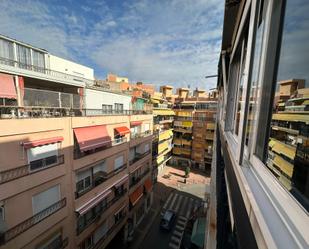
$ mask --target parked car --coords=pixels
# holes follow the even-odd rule
[[[176,213],[174,211],[170,210],[166,210],[161,219],[160,225],[160,229],[161,228],[165,230],[169,230],[167,231],[171,230],[175,222],[176,218]]]

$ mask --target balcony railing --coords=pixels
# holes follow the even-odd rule
[[[130,166],[131,165],[143,158],[147,156],[149,153],[150,155],[150,149],[149,151],[142,153],[136,153],[134,158],[133,159],[129,161]]]
[[[91,109],[68,108],[66,107],[52,107],[48,106],[44,107],[26,106],[22,107],[14,106],[0,106],[0,119],[13,119],[38,118],[61,117],[80,117],[99,116],[130,115],[147,115],[152,114],[152,110],[113,110]]]
[[[22,233],[26,231],[38,223],[55,213],[62,208],[66,206],[66,198],[63,198],[63,199],[57,202],[26,220],[12,228],[4,232],[4,236],[2,241],[0,241],[0,245],[4,244],[13,239]]]
[[[88,189],[81,192],[75,192],[75,198],[79,198],[81,196],[85,194],[91,190],[109,179],[118,174],[126,169],[127,164],[126,163],[119,167],[119,168],[108,173],[104,172],[100,177],[92,177],[92,183],[91,187],[87,188]]]
[[[35,72],[36,73],[38,73],[51,76],[59,79],[75,81],[78,83],[84,83],[88,85],[92,85],[94,84],[94,80],[87,79],[82,77],[65,73],[54,70],[49,69],[44,67],[40,67],[29,64],[21,63],[21,62],[6,58],[0,57],[0,64],[6,65]]]
[[[121,194],[116,195],[113,199],[108,202],[100,211],[96,213],[92,213],[92,217],[87,219],[87,224],[83,225],[85,226],[77,227],[76,232],[77,236],[78,235],[88,227],[94,222],[99,219],[100,219],[101,215],[107,210],[115,203],[127,193],[127,189],[124,189],[121,193]]]
[[[130,184],[129,186],[130,188],[134,186],[141,181],[141,179],[145,176],[150,172],[150,168],[147,168],[142,174],[136,177],[134,177],[130,176]]]
[[[135,139],[150,136],[148,135],[152,135],[151,130],[150,130],[143,132],[139,133],[135,133],[131,134],[131,139]]]
[[[67,247],[68,245],[69,240],[68,237],[67,237],[63,239],[62,240],[62,236],[59,236],[56,240],[52,241],[48,246],[44,247],[44,249],[63,249]]]
[[[45,158],[35,161],[37,166],[39,162],[41,163],[41,167],[36,167],[36,169],[35,170],[31,170],[31,169],[33,165],[29,164],[16,168],[0,172],[0,184],[1,184],[26,176],[49,168],[60,165],[64,163],[64,155],[61,155],[56,157],[56,162],[51,164],[47,164],[47,162],[46,158]]]

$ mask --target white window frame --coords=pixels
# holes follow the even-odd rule
[[[309,222],[309,218],[307,213],[304,209],[287,190],[283,187],[272,173],[268,170],[266,166],[258,157],[254,155],[255,146],[249,147],[249,160],[240,160],[243,154],[245,145],[244,135],[246,130],[242,128],[242,139],[240,144],[236,144],[238,149],[236,157],[233,151],[233,145],[228,131],[224,132],[228,143],[228,152],[231,156],[232,160],[232,164],[237,178],[253,230],[254,234],[258,238],[257,242],[259,247],[274,248],[307,248],[309,239],[307,231]],[[275,66],[275,57],[272,53],[278,45],[269,39],[278,35],[273,29],[278,23],[277,19],[282,13],[277,16],[273,15],[274,5],[279,2],[273,0],[269,0],[269,7],[266,15],[264,33],[261,51],[260,67],[262,68],[259,73],[259,78],[262,82],[274,72],[273,68],[269,68],[269,64]],[[256,5],[258,1],[252,1],[252,7],[251,11],[254,16],[254,25],[256,25],[257,19]],[[252,144],[256,146],[257,130],[257,124],[252,129]],[[261,102],[260,95],[257,101],[258,111],[255,113],[257,120],[261,114],[259,109]],[[245,111],[247,110],[248,100],[247,95]],[[252,45],[252,39],[248,39],[248,44]],[[269,63],[270,58],[273,58],[273,64]],[[247,113],[245,113],[242,122],[246,119]],[[251,20],[249,29],[252,29]],[[248,62],[251,62],[251,58],[248,58]],[[243,163],[243,167],[238,166]]]

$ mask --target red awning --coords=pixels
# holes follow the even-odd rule
[[[37,140],[24,142],[20,143],[25,147],[23,148],[27,149],[35,147],[49,144],[56,143],[63,141],[63,137],[60,136],[58,137],[49,138]]]
[[[129,123],[131,124],[129,125],[134,126],[138,126],[142,124],[142,121],[133,121]]]
[[[129,198],[130,198],[130,201],[133,207],[136,204],[143,195],[143,187],[142,185],[140,186],[131,194]]]
[[[150,178],[149,178],[145,180],[144,185],[145,188],[147,192],[150,192],[152,187],[152,182]]]
[[[94,149],[105,146],[111,146],[111,138],[108,134],[105,125],[100,125],[96,126],[91,126],[78,128],[74,128],[74,132],[79,145],[80,151],[86,151]]]
[[[112,192],[110,189],[99,194],[93,198],[88,201],[76,210],[76,212],[77,212],[81,215],[85,214],[85,213],[93,207],[95,206],[101,201],[105,198]]]
[[[124,134],[129,134],[130,132],[129,128],[125,127],[127,126],[121,126],[123,127],[119,127],[115,128],[116,132],[121,136],[126,135]]]
[[[0,97],[2,98],[17,99],[17,96],[15,87],[14,82],[13,75],[6,74],[0,73]]]

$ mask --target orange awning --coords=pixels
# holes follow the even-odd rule
[[[25,142],[20,143],[25,147],[23,148],[27,149],[35,147],[49,144],[56,143],[63,141],[63,137],[60,136],[58,137],[49,138],[37,140]]]
[[[129,123],[131,124],[129,125],[134,126],[138,126],[142,124],[142,121],[133,121]]]
[[[121,126],[123,127],[119,127],[115,128],[115,131],[121,136],[126,135],[124,134],[129,134],[130,133],[130,129],[125,126]]]
[[[105,146],[111,146],[111,137],[108,135],[107,130],[105,125],[99,125],[97,126],[91,126],[78,128],[74,128],[74,132],[79,145],[80,151],[86,151],[94,149]]]
[[[0,98],[6,98],[13,99],[17,99],[16,89],[15,88],[14,82],[13,75],[6,74],[0,73]]]
[[[149,178],[145,180],[144,185],[145,188],[147,192],[150,192],[152,187],[152,182],[150,178]]]
[[[143,195],[143,187],[142,185],[140,186],[131,194],[129,198],[130,198],[130,201],[133,207],[137,202],[138,202]]]

